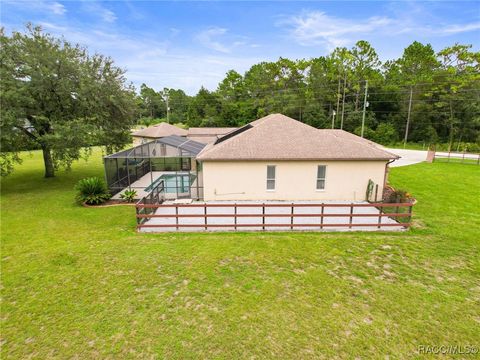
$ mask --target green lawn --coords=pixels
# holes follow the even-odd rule
[[[44,180],[40,154],[31,157],[27,155],[14,174],[2,181],[1,207],[2,359],[47,358],[142,358],[194,359],[201,358],[326,358],[413,358],[419,345],[480,345],[480,189],[480,167],[458,164],[420,164],[391,170],[392,185],[409,190],[419,201],[414,210],[415,229],[404,233],[297,233],[139,234],[135,232],[134,209],[130,207],[84,208],[75,204],[73,187],[78,179],[93,175],[104,176],[99,153],[88,162],[76,162],[71,172],[59,172],[57,178]]]

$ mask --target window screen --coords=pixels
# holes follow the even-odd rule
[[[276,167],[274,166],[267,166],[267,190],[274,190],[275,188],[275,179]]]
[[[319,190],[324,190],[325,188],[326,168],[326,166],[324,165],[319,165],[317,168],[317,172],[316,189]]]

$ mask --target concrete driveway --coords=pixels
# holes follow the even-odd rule
[[[398,167],[403,166],[410,165],[426,161],[427,155],[427,151],[419,150],[395,149],[385,148],[385,150],[400,156],[402,157],[389,165],[391,167]]]

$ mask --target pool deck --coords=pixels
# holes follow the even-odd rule
[[[145,191],[146,187],[147,188],[156,181],[163,175],[188,175],[191,173],[187,171],[171,172],[173,171],[153,171],[148,173],[136,181],[131,184],[130,188],[137,191],[136,199],[140,199],[147,195],[148,195],[149,191]],[[197,178],[192,184],[191,191],[191,197],[196,198],[196,184]],[[174,199],[178,197],[176,193],[169,194],[165,192],[165,197],[168,199]],[[112,199],[121,199],[119,195],[129,188],[127,187],[121,191],[113,196]],[[178,196],[184,196],[189,195],[188,193],[179,193]]]

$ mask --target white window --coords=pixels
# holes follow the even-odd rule
[[[316,190],[324,190],[325,188],[326,168],[326,166],[324,165],[320,165],[317,168]]]
[[[267,168],[267,190],[271,190],[271,191],[275,190],[275,183],[276,167],[272,165],[268,165]]]

